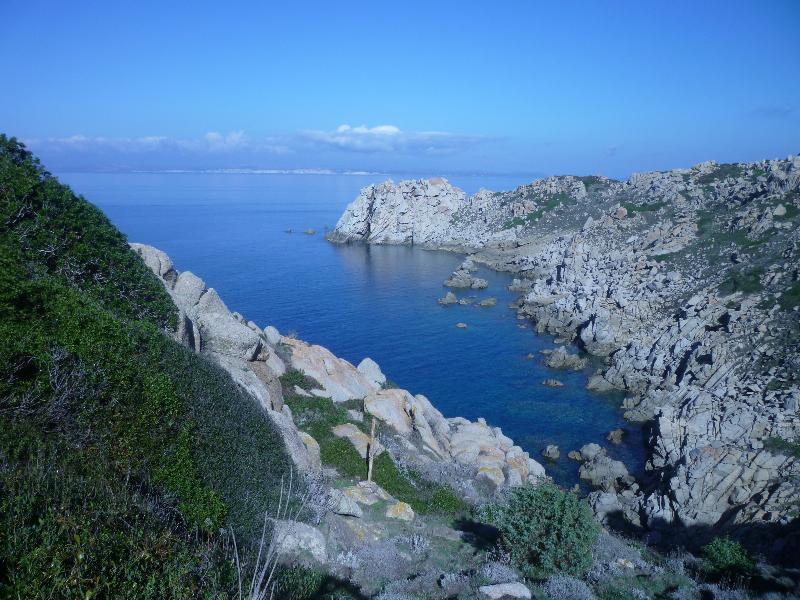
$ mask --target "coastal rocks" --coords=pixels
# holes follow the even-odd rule
[[[600,448],[597,444],[586,444],[580,452],[583,463],[579,470],[579,477],[587,481],[593,486],[608,491],[614,491],[625,485],[633,484],[633,479],[629,474],[627,469],[621,461],[614,460],[609,457],[604,449]]]
[[[454,215],[468,203],[467,195],[444,179],[435,178],[428,180],[404,181],[397,184],[390,181],[365,188],[347,208],[329,237],[332,241],[347,242],[360,241],[374,243],[416,244],[428,245],[436,243]]]
[[[408,438],[413,432],[418,435],[425,449],[439,459],[448,458],[446,434],[449,428],[442,414],[432,406],[430,402],[422,395],[413,396],[405,390],[399,389],[387,389],[372,393],[364,399],[364,409],[366,413],[374,416],[383,421],[403,437]]]
[[[493,297],[489,297],[479,302],[479,306],[484,307],[492,307],[496,306],[497,302],[497,298]]]
[[[524,584],[517,582],[506,583],[482,586],[478,590],[481,595],[480,597],[490,600],[528,599],[532,598],[531,592]]]
[[[273,535],[276,545],[278,554],[282,556],[292,556],[301,557],[309,554],[317,563],[324,564],[328,561],[327,550],[327,543],[325,537],[321,531],[315,527],[298,521],[278,520],[274,526]]]
[[[504,193],[481,191],[452,211],[449,220],[434,215],[438,201],[419,195],[430,207],[416,207],[413,220],[403,211],[378,221],[395,219],[415,231],[435,222],[438,233],[426,236],[425,246],[475,252],[471,259],[517,275],[510,288],[524,295],[515,305],[519,318],[531,321],[538,332],[552,334],[588,353],[607,358],[607,365],[591,376],[587,387],[597,391],[623,390],[625,416],[633,421],[654,421],[646,466],[653,484],[645,493],[626,483],[622,469],[595,455],[583,473],[610,491],[595,493],[595,506],[614,506],[637,526],[675,522],[720,526],[786,519],[786,506],[800,497],[795,479],[797,460],[771,453],[763,447],[767,438],[800,439],[797,374],[800,370],[796,301],[787,292],[797,279],[799,229],[800,158],[725,165],[707,162],[688,169],[636,174],[621,183],[601,178],[549,177]],[[549,358],[555,368],[583,368],[563,351]],[[472,272],[462,264],[450,282],[466,286]],[[756,457],[765,464],[751,471],[744,463]],[[388,203],[373,197],[372,205],[388,209]]]
[[[519,447],[514,445],[512,440],[503,435],[499,428],[490,428],[482,418],[474,423],[461,418],[447,419],[450,428],[448,440],[451,455],[457,463],[466,466],[478,467],[478,473],[484,479],[498,487],[503,484],[518,485],[529,481],[534,482],[544,475],[544,468]]]
[[[339,489],[330,489],[330,504],[332,512],[338,515],[359,518],[363,518],[363,511],[357,502],[351,497]]]
[[[385,516],[388,518],[409,522],[414,520],[415,514],[410,505],[402,501],[398,501],[386,507]]]
[[[320,447],[317,441],[312,436],[307,433],[302,431],[298,431],[298,436],[306,448],[312,468],[312,470],[319,472],[322,468],[320,451]]]
[[[488,287],[488,283],[485,279],[474,277],[471,272],[467,269],[460,267],[442,284],[447,287],[478,289],[484,289]]]
[[[379,386],[385,385],[387,380],[377,363],[369,357],[362,360],[357,366],[357,370],[366,376],[372,382]]]
[[[343,489],[342,492],[351,499],[359,504],[367,506],[371,506],[379,502],[393,500],[392,496],[375,483],[363,481],[355,485]]]
[[[558,446],[552,444],[547,446],[542,452],[543,456],[551,460],[558,460],[560,456],[560,451]]]
[[[365,433],[355,425],[351,423],[345,423],[333,427],[332,432],[335,436],[349,440],[359,454],[362,459],[367,459],[370,446],[370,436]],[[381,446],[379,442],[375,441],[373,452],[373,456],[379,456],[385,449]]]
[[[548,387],[555,388],[559,388],[564,386],[564,383],[559,380],[553,378],[549,378],[542,381],[542,384]]]
[[[164,281],[166,286],[169,288],[173,288],[178,275],[170,258],[165,252],[151,246],[137,243],[130,243],[130,247],[141,256],[148,268],[157,276]]]
[[[619,428],[613,430],[608,434],[606,439],[612,443],[617,445],[621,443],[625,433],[623,429]]]
[[[445,306],[456,304],[458,302],[457,298],[453,292],[448,291],[442,299],[441,297],[438,301],[439,304]]]
[[[304,372],[306,376],[313,378],[321,387],[321,392],[324,397],[329,397],[335,402],[342,402],[353,399],[361,399],[373,391],[379,389],[380,385],[371,379],[346,360],[337,357],[327,349],[321,346],[308,344],[302,341],[287,337],[283,337],[281,343],[290,349],[290,363],[293,368]]]
[[[576,355],[568,352],[565,347],[561,346],[553,350],[546,349],[541,352],[548,355],[545,363],[549,368],[560,369],[581,370],[587,366],[587,360]]]

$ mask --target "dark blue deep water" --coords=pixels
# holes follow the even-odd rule
[[[365,355],[374,358],[392,381],[414,393],[424,393],[446,416],[485,417],[541,461],[558,482],[569,486],[577,482],[577,464],[565,458],[568,451],[594,440],[634,469],[642,460],[641,436],[633,425],[625,425],[618,407],[620,397],[592,395],[584,387],[588,373],[554,372],[543,365],[539,349],[555,347],[550,337],[538,336],[507,307],[515,297],[506,289],[510,276],[484,269],[478,274],[490,282],[489,288],[472,294],[479,298],[496,295],[499,304],[491,309],[474,306],[440,307],[435,301],[447,291],[441,284],[463,259],[460,255],[401,247],[337,246],[324,240],[324,228],[333,226],[345,207],[364,185],[383,180],[384,176],[225,174],[65,174],[60,178],[102,209],[131,240],[151,244],[168,252],[179,270],[192,270],[218,291],[229,307],[261,325],[274,324],[282,333],[296,332],[299,338],[328,347],[336,354],[357,364]],[[481,187],[507,190],[525,181],[499,178],[463,177],[452,180],[471,194]],[[609,431],[620,426],[630,431],[627,443],[615,448],[604,440]],[[545,461],[539,454],[548,443],[558,444],[563,455],[557,463]],[[565,382],[565,387],[554,389],[541,385],[550,376]],[[299,232],[308,227],[318,230],[312,237]],[[467,330],[454,327],[460,321],[468,325]]]

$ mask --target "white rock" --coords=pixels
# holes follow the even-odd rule
[[[362,360],[357,367],[358,371],[365,375],[368,379],[376,384],[376,385],[381,386],[385,385],[386,381],[386,377],[382,372],[379,366],[375,361],[368,357]]]

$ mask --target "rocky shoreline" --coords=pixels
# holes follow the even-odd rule
[[[416,516],[408,504],[396,500],[378,486],[364,482],[338,490],[343,478],[322,463],[319,442],[298,424],[288,404],[282,377],[291,371],[302,375],[307,387],[295,385],[290,395],[348,406],[357,401],[359,409],[347,409],[349,422],[333,427],[332,434],[349,442],[364,460],[370,439],[359,425],[372,416],[382,424],[384,432],[376,441],[376,455],[388,450],[395,462],[439,484],[446,483],[465,501],[475,505],[512,486],[545,479],[544,468],[498,429],[481,418],[474,422],[460,417],[446,418],[422,395],[387,386],[387,380],[377,363],[366,357],[357,367],[322,347],[280,334],[273,326],[261,327],[228,309],[216,291],[193,273],[177,271],[167,254],[150,246],[133,243],[132,247],[163,283],[179,311],[176,338],[185,345],[225,369],[236,384],[257,400],[281,433],[296,469],[310,478],[325,499],[321,511],[326,514],[327,536],[312,525],[298,523],[295,527],[298,534],[287,541],[287,552],[296,553],[299,549],[325,564],[333,547],[345,553],[357,550],[364,544],[352,535],[363,536],[366,525],[358,525],[365,511],[376,502],[388,503],[385,518],[411,522]],[[385,536],[384,527],[371,530],[370,535]],[[460,534],[448,528],[444,535],[460,539]]]
[[[447,284],[471,288],[470,264],[477,262],[518,275],[511,289],[521,294],[517,312],[533,321],[537,330],[564,338],[584,352],[606,358],[606,365],[590,379],[590,388],[624,390],[626,418],[646,425],[650,434],[646,475],[638,482],[621,474],[589,496],[597,516],[607,522],[621,518],[630,525],[650,531],[726,530],[752,540],[762,551],[778,555],[785,551],[783,535],[758,540],[764,526],[787,527],[800,501],[796,445],[800,436],[798,411],[800,359],[800,226],[800,157],[721,166],[710,161],[688,169],[634,175],[622,183],[602,177],[549,177],[509,192],[480,191],[471,197],[442,179],[390,182],[368,187],[347,208],[328,239],[341,243],[410,244],[471,254]]]

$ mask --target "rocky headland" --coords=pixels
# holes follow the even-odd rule
[[[476,288],[471,266],[478,262],[516,275],[511,290],[521,293],[516,309],[540,331],[566,339],[582,353],[604,357],[605,365],[588,381],[592,390],[624,390],[625,417],[647,428],[649,444],[644,476],[638,481],[599,448],[583,447],[581,476],[597,485],[589,500],[597,516],[605,522],[623,522],[649,532],[654,540],[667,530],[672,541],[691,539],[697,532],[728,531],[772,556],[792,552],[785,537],[799,505],[800,367],[800,157],[743,164],[702,163],[691,168],[634,175],[622,182],[599,176],[551,176],[507,192],[480,191],[471,197],[442,178],[369,185],[347,208],[328,238],[338,243],[405,244],[468,253],[468,259],[444,285],[456,288]],[[584,358],[561,349],[547,358],[554,368],[579,368]],[[454,303],[456,295],[449,293],[439,302]]]

